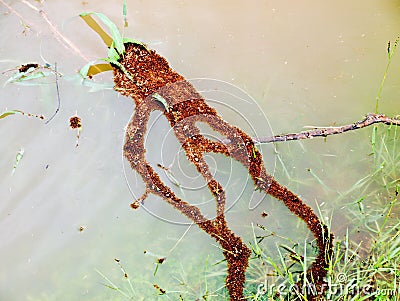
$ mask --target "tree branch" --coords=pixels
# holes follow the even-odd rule
[[[315,128],[311,130],[298,133],[285,134],[268,137],[259,137],[253,138],[254,143],[259,144],[275,142],[279,142],[295,140],[310,139],[316,137],[326,137],[330,135],[334,135],[343,133],[349,131],[360,129],[371,125],[377,123],[383,123],[387,125],[393,125],[400,126],[400,119],[396,117],[394,118],[390,118],[383,114],[367,114],[365,119],[356,122],[351,124],[335,127],[325,127]]]

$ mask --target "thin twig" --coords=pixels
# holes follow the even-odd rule
[[[32,9],[38,12],[49,26],[49,27],[55,36],[55,37],[63,46],[72,50],[80,57],[84,60],[88,62],[90,61],[79,49],[73,42],[63,35],[51,21],[45,11],[41,10],[34,6],[32,4],[25,0],[21,1]]]
[[[55,76],[55,80],[57,95],[58,105],[56,110],[53,114],[45,123],[46,124],[48,124],[56,115],[59,112],[61,103],[60,96],[59,87],[58,78],[57,63],[55,62],[54,66]]]
[[[259,137],[253,138],[254,143],[261,144],[266,143],[287,141],[296,140],[309,139],[317,137],[326,137],[330,135],[334,135],[343,133],[349,131],[360,129],[371,125],[377,123],[383,123],[387,125],[393,125],[400,126],[400,121],[397,117],[393,118],[388,117],[383,114],[367,114],[365,119],[361,120],[351,124],[337,127],[325,127],[315,128],[311,130],[298,133],[294,133],[288,134],[278,135],[270,137]]]

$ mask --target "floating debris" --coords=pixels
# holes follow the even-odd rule
[[[43,120],[44,118],[44,116],[43,115],[39,115],[28,113],[26,113],[20,110],[8,110],[10,111],[6,111],[0,114],[0,119],[2,119],[11,115],[18,114],[23,115],[29,117],[34,117]]]
[[[70,119],[70,127],[73,129],[78,129],[82,127],[81,120],[82,119],[78,116],[72,116]]]
[[[161,257],[163,258],[158,258],[157,260],[157,264],[162,264],[166,259],[166,257]]]
[[[39,64],[35,63],[27,63],[29,64],[21,65],[18,69],[18,70],[20,73],[24,73],[28,72],[31,68],[35,69],[39,68]]]
[[[11,83],[21,84],[28,85],[36,85],[40,83],[36,82],[38,81],[30,83],[30,81],[41,78],[47,77],[51,75],[62,76],[52,65],[48,64],[41,65],[37,63],[26,63],[28,64],[23,64],[12,69],[7,70],[3,72],[3,74],[11,71],[15,71],[13,75],[6,81],[6,84]]]
[[[24,149],[22,148],[21,147],[16,156],[16,158],[15,163],[13,167],[12,174],[14,174],[16,169],[24,155]]]
[[[76,147],[80,146],[79,145],[80,133],[81,135],[82,127],[81,118],[78,116],[72,116],[69,121],[70,121],[70,128],[72,129],[76,129],[77,131],[77,136]]]
[[[166,294],[167,291],[166,290],[161,288],[159,285],[155,284],[153,284],[153,287],[158,291],[159,295],[163,295]]]
[[[157,258],[155,263],[156,265],[153,275],[154,276],[156,276],[159,266],[160,265],[165,262],[166,258],[167,257],[163,257],[161,258]]]
[[[58,80],[59,77],[62,76],[57,70],[57,63],[54,64],[54,67],[49,64],[41,65],[37,63],[27,63],[16,67],[16,68],[4,71],[3,74],[10,71],[15,71],[13,75],[5,83],[12,83],[28,85],[37,85],[41,83],[33,80],[50,76],[51,75],[55,75],[55,82],[57,95],[58,105],[55,112],[53,114],[46,122],[46,124],[50,122],[55,116],[59,112],[60,106],[60,96]],[[45,118],[42,116],[38,116],[42,119]],[[37,116],[36,114],[31,116]]]

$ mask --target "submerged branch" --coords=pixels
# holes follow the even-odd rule
[[[316,137],[326,137],[330,135],[334,135],[343,133],[349,131],[360,129],[371,125],[377,123],[383,123],[387,125],[393,125],[400,126],[400,119],[396,118],[390,118],[383,114],[371,114],[366,115],[365,119],[356,122],[351,124],[335,127],[325,127],[315,128],[311,130],[298,133],[285,134],[268,137],[259,137],[253,138],[254,143],[259,144],[267,143],[288,141],[295,140],[310,139]]]

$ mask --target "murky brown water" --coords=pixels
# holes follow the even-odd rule
[[[174,246],[187,228],[167,223],[142,210],[133,211],[128,207],[133,198],[126,184],[121,155],[124,128],[134,109],[133,103],[110,89],[91,92],[70,77],[87,62],[58,43],[42,16],[22,1],[8,1],[14,12],[0,3],[0,29],[3,41],[0,45],[0,67],[3,71],[28,62],[55,63],[65,76],[60,82],[61,110],[48,125],[37,119],[14,115],[0,121],[1,142],[0,175],[0,300],[102,300],[110,293],[96,269],[113,279],[119,279],[120,272],[113,259],[120,258],[135,283],[138,297],[155,298],[152,284],[161,281],[160,286],[169,287],[167,274],[182,278],[185,273],[199,272],[199,279],[204,276],[207,253],[211,253],[210,264],[223,257],[213,242],[193,226],[175,249]],[[386,44],[400,33],[400,3],[396,1],[335,1],[329,4],[319,1],[306,1],[298,4],[291,1],[253,1],[249,2],[175,1],[128,1],[129,26],[125,31],[126,36],[138,38],[165,56],[176,70],[188,78],[209,78],[222,80],[235,85],[257,101],[275,133],[298,131],[304,126],[342,124],[355,121],[375,109],[375,99],[387,61]],[[316,202],[323,203],[330,210],[329,200],[346,191],[360,178],[368,174],[368,130],[329,139],[298,142],[277,146],[287,171],[273,154],[270,146],[262,147],[268,169],[275,170],[278,178],[302,196],[314,207]],[[106,51],[99,38],[77,17],[80,12],[91,11],[103,12],[118,25],[122,25],[122,1],[91,1],[45,2],[31,1],[32,5],[43,10],[63,35],[72,41],[89,60],[106,56]],[[291,229],[298,223],[284,207],[268,198],[254,210],[249,210],[252,187],[245,187],[244,194],[228,215],[233,229],[244,236],[246,242],[252,239],[251,223],[264,223],[270,230],[295,238],[299,235]],[[1,110],[17,109],[50,117],[57,105],[54,77],[49,82],[40,86],[5,85],[1,91]],[[271,130],[256,106],[250,110],[247,102],[236,99],[234,103],[214,104],[226,119],[251,131],[251,127],[237,113],[244,113],[256,133],[268,135]],[[400,78],[399,74],[400,60],[397,54],[394,58],[382,96],[380,111],[389,115],[399,114]],[[216,158],[221,180],[228,174],[233,198],[237,198],[235,187],[245,178],[245,171],[234,164],[222,167],[224,160]],[[83,130],[76,149],[76,132],[69,129],[67,120],[76,113],[82,118]],[[144,250],[169,258],[161,268],[153,278],[155,256],[142,254]],[[333,228],[343,230],[342,209],[335,208]],[[25,152],[14,174],[12,170],[16,155],[22,146]],[[311,168],[333,191],[328,190],[313,178],[306,168]],[[179,218],[166,206],[159,212],[172,218]],[[103,75],[95,81],[111,83],[111,75]],[[151,146],[158,152],[157,138],[149,139],[151,157]],[[201,296],[202,288],[189,283],[188,287]],[[130,182],[134,194],[140,194],[140,181],[135,185]],[[147,201],[156,209],[159,199],[151,198]],[[1,84],[6,82],[10,74],[6,73],[0,76]],[[259,216],[263,209],[270,214],[265,220]],[[25,32],[21,24],[29,22],[31,29]],[[181,264],[182,271],[174,269]],[[226,109],[231,104],[235,110]]]

